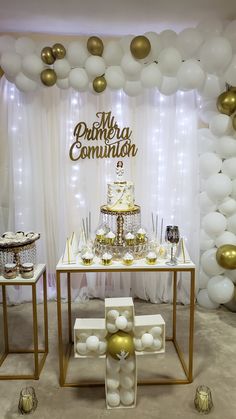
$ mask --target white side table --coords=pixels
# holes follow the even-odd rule
[[[14,279],[6,279],[2,276],[0,276],[0,285],[2,288],[3,310],[3,320],[4,342],[4,352],[0,359],[0,368],[8,354],[21,354],[32,353],[34,356],[34,373],[30,375],[21,373],[17,375],[13,374],[9,374],[5,375],[1,374],[1,367],[0,370],[0,380],[29,379],[39,379],[40,374],[46,359],[48,352],[48,320],[47,299],[46,264],[39,264],[35,266],[34,277],[29,279],[24,279],[19,276]],[[30,286],[32,287],[32,303],[33,325],[33,349],[18,349],[10,348],[8,336],[8,315],[6,295],[6,286],[12,285]],[[44,316],[44,348],[39,349],[38,336],[38,327],[37,304],[37,283],[43,275],[43,294]],[[43,355],[40,361],[39,354],[43,354]]]

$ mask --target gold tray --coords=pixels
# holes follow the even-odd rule
[[[133,209],[125,210],[114,210],[108,209],[108,207],[106,205],[102,205],[100,211],[101,209],[101,213],[112,215],[130,215],[139,214],[140,212],[140,206],[136,205],[134,205]]]

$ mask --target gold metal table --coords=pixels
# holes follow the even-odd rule
[[[32,353],[34,356],[34,370],[33,374],[12,374],[4,375],[0,373],[0,380],[33,379],[39,379],[40,374],[46,359],[48,352],[48,323],[47,300],[46,266],[45,264],[36,264],[33,278],[28,279],[24,279],[19,276],[14,279],[6,279],[2,276],[0,276],[0,285],[2,288],[3,321],[4,343],[4,352],[0,359],[0,368],[8,354],[27,354]],[[33,337],[33,349],[18,349],[10,348],[9,341],[8,319],[8,315],[6,293],[6,286],[14,286],[12,285],[31,286],[32,290]],[[38,324],[37,307],[37,283],[43,275],[43,286],[44,332],[44,348],[40,349],[39,346],[38,332],[39,328]],[[39,357],[41,353],[43,355],[40,361]]]
[[[166,337],[166,341],[172,342],[186,378],[147,379],[140,380],[138,384],[146,385],[155,384],[185,384],[193,382],[193,355],[194,333],[195,286],[195,266],[192,262],[183,264],[177,264],[173,266],[166,265],[164,261],[155,265],[147,265],[143,259],[136,260],[134,264],[130,266],[126,266],[119,262],[114,262],[109,266],[104,266],[98,263],[89,266],[85,266],[80,263],[78,258],[76,264],[63,264],[61,258],[56,267],[57,301],[58,333],[59,367],[59,380],[60,386],[65,387],[102,386],[105,382],[67,382],[66,380],[69,361],[73,347],[72,319],[71,302],[71,273],[109,272],[157,272],[171,272],[173,288],[172,333],[171,337]],[[184,355],[177,338],[177,275],[184,272],[189,273],[190,279],[190,293],[189,316],[188,345],[188,363],[185,362]],[[63,343],[62,311],[61,301],[61,274],[66,274],[67,288],[67,303],[68,325],[68,340]]]

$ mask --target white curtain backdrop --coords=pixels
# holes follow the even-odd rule
[[[69,149],[74,139],[73,132],[75,125],[81,121],[85,121],[89,127],[96,119],[96,112],[100,111],[111,112],[120,127],[129,126],[132,131],[132,142],[138,146],[138,152],[136,157],[124,159],[126,178],[135,182],[135,202],[141,206],[143,223],[147,228],[151,229],[151,212],[158,213],[159,219],[164,218],[164,225],[171,224],[179,225],[181,235],[185,237],[190,254],[193,260],[198,264],[199,234],[198,174],[197,134],[198,114],[196,97],[194,92],[181,92],[169,97],[164,96],[154,89],[146,92],[139,97],[131,98],[120,92],[107,91],[99,96],[92,93],[79,93],[73,90],[60,90],[56,88],[43,88],[37,92],[29,94],[21,93],[3,77],[0,83],[0,173],[1,182],[0,199],[0,231],[34,231],[42,233],[37,245],[38,261],[47,263],[49,289],[51,298],[55,297],[55,267],[64,247],[66,238],[74,231],[79,234],[82,219],[91,211],[93,230],[98,225],[100,206],[106,202],[106,192],[107,182],[115,178],[115,166],[118,159],[98,159],[71,161],[69,157]],[[125,274],[115,273],[107,275],[101,274],[76,275],[73,281],[74,298],[81,298],[131,295],[157,302],[172,300],[171,284],[167,274]],[[188,281],[183,276],[179,281],[179,301],[186,304],[189,300]],[[9,292],[9,301],[13,303],[28,300],[24,290],[14,289]]]

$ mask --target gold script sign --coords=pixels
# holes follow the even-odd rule
[[[132,132],[129,127],[120,128],[112,115],[111,112],[96,112],[97,121],[93,122],[92,127],[88,127],[85,122],[80,122],[75,126],[73,134],[76,140],[72,144],[69,151],[70,159],[74,161],[81,159],[110,158],[119,158],[136,156],[138,149],[135,144],[132,144],[131,138]]]

